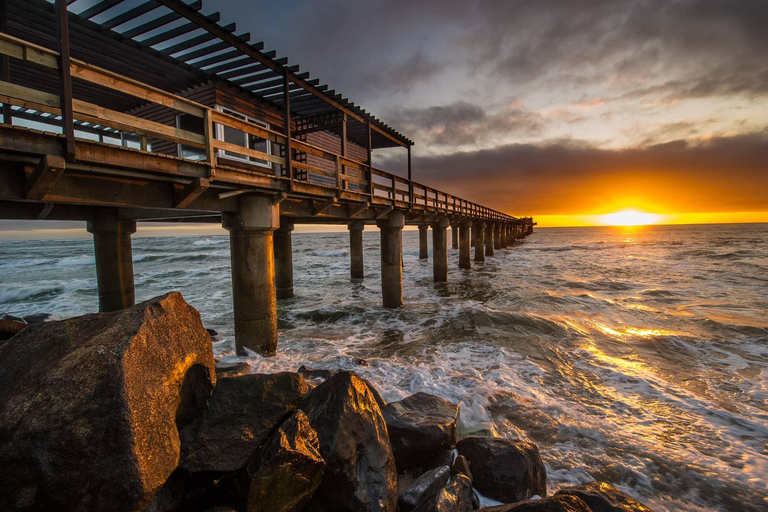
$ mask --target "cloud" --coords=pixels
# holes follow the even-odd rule
[[[511,144],[485,150],[415,158],[413,162],[414,179],[422,183],[437,184],[445,191],[514,214],[567,214],[597,212],[637,203],[660,212],[737,211],[768,211],[768,129],[760,132],[730,137],[719,137],[693,142],[680,140],[644,147],[616,150],[603,149],[578,141],[554,141],[538,144]],[[403,166],[398,157],[392,157],[382,165],[395,171]]]

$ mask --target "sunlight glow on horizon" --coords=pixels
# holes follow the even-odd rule
[[[643,212],[633,209],[627,209],[600,216],[600,221],[603,225],[616,226],[636,226],[657,224],[662,221],[662,216],[655,214]]]

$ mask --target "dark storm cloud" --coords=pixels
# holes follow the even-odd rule
[[[390,116],[391,122],[430,146],[460,146],[472,144],[490,137],[524,134],[528,136],[541,133],[546,120],[540,115],[514,105],[498,110],[492,114],[488,114],[485,109],[478,105],[461,101],[449,105],[410,109],[394,109]]]
[[[540,144],[512,144],[486,150],[414,159],[413,165],[415,180],[428,183],[440,183],[443,190],[510,212],[544,214],[579,213],[587,205],[609,203],[615,197],[632,197],[636,195],[654,198],[672,208],[686,208],[690,211],[768,211],[768,129],[761,132],[738,136],[715,138],[694,143],[683,140],[624,150],[605,150],[582,142],[565,141]],[[404,166],[398,157],[382,163],[383,167],[396,171]]]

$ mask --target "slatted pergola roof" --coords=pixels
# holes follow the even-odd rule
[[[319,81],[264,46],[262,42],[250,42],[250,33],[238,33],[235,23],[221,25],[219,13],[204,14],[202,1],[162,0],[69,0],[70,44],[73,57],[176,94],[211,81],[224,81],[280,108],[284,108],[284,82],[286,73],[290,84],[290,112],[295,119],[310,120],[347,114],[347,138],[366,147],[368,142],[368,124],[370,124],[372,149],[413,145],[412,141]],[[55,7],[52,0],[0,0],[6,9],[5,32],[52,49],[57,48]],[[125,112],[140,105],[134,100],[102,87],[74,82],[74,95]],[[58,81],[55,74],[22,62],[12,62],[10,80],[21,85],[33,84],[57,93]],[[334,132],[338,129],[331,123],[327,126]]]

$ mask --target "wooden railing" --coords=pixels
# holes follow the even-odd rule
[[[138,135],[141,141],[141,151],[150,151],[146,139],[159,139],[204,150],[211,172],[210,179],[215,180],[216,168],[226,164],[223,157],[217,157],[218,149],[285,166],[285,158],[217,139],[213,125],[224,125],[285,147],[286,135],[185,98],[71,58],[70,70],[72,78],[98,85],[147,102],[156,104],[203,119],[204,134],[196,133],[146,119],[77,99],[72,99],[72,112],[75,120]],[[363,196],[361,200],[372,202],[386,201],[394,207],[405,207],[492,220],[520,220],[483,206],[373,167],[366,162],[358,161],[291,137],[291,149],[332,162],[332,170],[298,161],[291,157],[291,167],[322,178],[336,185],[318,185],[337,189],[339,195],[352,189],[350,185],[355,185],[354,193]],[[0,80],[0,103],[12,105],[60,116],[62,112],[59,95]],[[59,69],[57,52],[0,32],[0,54],[32,64],[55,70]],[[255,174],[269,174],[278,178],[294,180],[293,176],[281,176],[263,167],[254,166],[246,170],[238,168],[240,172]]]

